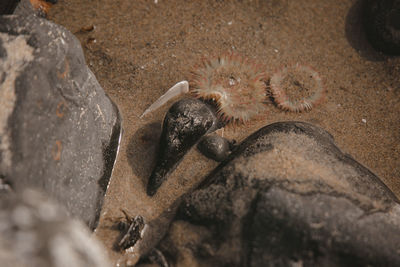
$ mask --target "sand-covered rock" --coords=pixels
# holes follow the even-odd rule
[[[12,14],[17,5],[18,5],[19,1],[17,0],[4,0],[0,2],[0,15],[8,14]]]
[[[306,123],[298,122],[283,122],[272,124],[261,129],[244,140],[216,170],[208,176],[199,189],[188,195],[180,206],[177,216],[164,240],[157,247],[169,261],[179,266],[365,266],[395,266],[400,264],[400,239],[400,207],[394,196],[376,175],[337,148],[330,134],[321,129]]]
[[[0,16],[0,177],[12,185],[14,189],[19,190],[29,187],[35,187],[44,191],[64,204],[71,215],[81,219],[91,227],[95,226],[104,195],[109,181],[112,167],[116,156],[120,131],[120,122],[117,108],[106,95],[93,74],[86,65],[81,46],[78,40],[66,29],[51,22],[33,15],[27,16]]]

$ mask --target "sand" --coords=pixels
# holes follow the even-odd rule
[[[191,69],[204,57],[232,51],[260,62],[269,76],[284,65],[298,63],[312,66],[321,76],[327,91],[326,102],[306,113],[290,113],[281,111],[269,101],[266,114],[244,126],[227,127],[221,134],[239,141],[262,126],[278,121],[295,120],[310,122],[327,130],[333,135],[339,147],[379,176],[386,185],[399,197],[400,193],[400,74],[400,58],[386,57],[374,52],[363,37],[359,22],[359,1],[342,0],[338,1],[297,0],[244,1],[186,1],[102,0],[96,1],[60,0],[49,13],[49,18],[73,32],[81,41],[88,64],[107,93],[120,109],[123,120],[124,133],[119,154],[112,177],[96,234],[109,249],[110,256],[115,262],[122,254],[111,249],[118,236],[118,232],[111,230],[109,225],[123,215],[120,209],[125,209],[130,215],[143,214],[148,221],[156,217],[182,194],[197,183],[215,164],[193,151],[193,160],[185,160],[182,168],[188,173],[180,176],[178,171],[171,180],[153,199],[146,196],[145,186],[155,160],[161,123],[167,107],[148,115],[142,119],[138,118],[145,109],[175,83],[189,78]],[[81,28],[89,29],[93,24],[94,30],[87,32]]]

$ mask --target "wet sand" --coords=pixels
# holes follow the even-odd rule
[[[302,113],[291,113],[282,111],[269,102],[266,115],[244,126],[227,127],[223,132],[224,136],[239,141],[262,126],[278,121],[296,120],[309,122],[325,129],[333,135],[339,147],[379,176],[383,181],[400,198],[400,58],[387,57],[375,52],[366,42],[360,27],[359,1],[315,1],[311,0],[231,1],[141,1],[103,0],[97,1],[59,0],[50,13],[49,18],[73,32],[81,41],[88,64],[107,93],[119,107],[123,120],[124,135],[96,234],[107,246],[114,262],[122,255],[111,249],[119,234],[109,226],[122,215],[121,208],[132,215],[141,214],[148,220],[156,218],[182,194],[196,184],[216,164],[193,150],[180,168],[174,175],[153,199],[146,196],[145,187],[155,160],[162,120],[168,106],[139,119],[145,109],[175,83],[189,79],[191,69],[203,57],[231,51],[244,55],[261,63],[269,76],[285,64],[299,63],[312,66],[322,78],[327,92],[326,102],[308,112]],[[94,30],[87,32],[80,30],[94,25]]]

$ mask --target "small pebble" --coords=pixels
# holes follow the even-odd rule
[[[366,120],[366,119],[363,118],[362,121],[364,123],[368,122]]]
[[[218,135],[213,134],[215,135],[208,135],[202,138],[197,147],[201,153],[207,157],[219,162],[223,161],[224,160],[229,156],[230,152],[230,148],[229,141],[226,139]]]

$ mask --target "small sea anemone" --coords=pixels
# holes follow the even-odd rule
[[[242,122],[246,122],[265,111],[266,107],[265,103],[267,99],[266,95],[265,74],[261,67],[251,60],[239,55],[231,54],[225,54],[220,56],[204,59],[201,64],[192,72],[193,76],[191,83],[191,91],[198,97],[205,100],[213,100],[218,106],[218,113],[221,119],[227,122],[233,121]]]
[[[270,81],[270,87],[273,98],[278,107],[284,110],[296,112],[308,111],[324,100],[325,92],[321,78],[318,72],[307,66],[301,65],[297,63],[283,68],[273,74]]]

